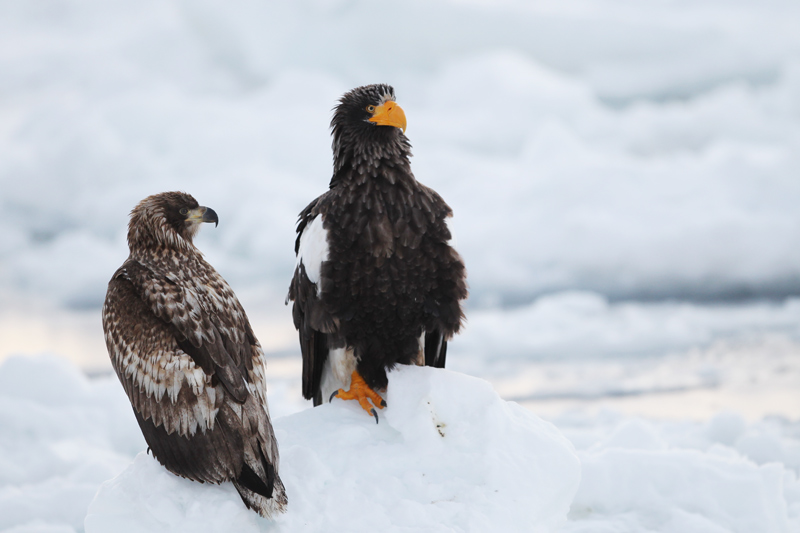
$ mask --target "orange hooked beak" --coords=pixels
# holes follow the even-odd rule
[[[373,115],[368,121],[384,126],[393,126],[401,129],[404,133],[406,129],[406,118],[403,109],[393,101],[389,100],[381,105],[376,107]]]

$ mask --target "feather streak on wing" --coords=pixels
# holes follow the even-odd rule
[[[188,393],[197,398],[207,387],[211,388],[210,379],[188,354],[183,352],[175,341],[173,328],[155,315],[153,310],[144,303],[132,284],[122,277],[116,277],[109,285],[109,295],[103,312],[109,333],[109,349],[114,366],[135,409],[146,419],[152,419],[155,424],[163,426],[168,433],[185,434],[193,429],[204,431],[213,425],[212,412],[207,408],[191,415],[191,421],[178,414],[179,410],[170,407],[181,402],[181,396]],[[124,324],[137,324],[137,328],[125,328]]]
[[[328,325],[328,329],[332,331],[334,327],[333,321],[324,309],[318,296],[315,284],[311,282],[306,274],[304,266],[301,262],[296,269],[290,289],[290,299],[294,300],[293,309],[293,319],[299,335],[303,364],[302,380],[303,396],[307,399],[314,399],[320,383],[322,372],[327,356],[327,349],[326,334],[314,327],[315,323]]]
[[[151,270],[133,261],[129,261],[126,269],[127,277],[133,285],[145,288],[142,292],[150,297],[145,299],[145,304],[149,304],[155,315],[170,323],[187,342],[179,341],[181,349],[189,356],[208,374],[216,374],[231,396],[241,402],[245,401],[247,394],[245,382],[244,369],[236,362],[227,349],[219,328],[203,313],[198,298],[191,286],[185,287],[174,285],[160,285]],[[160,286],[164,292],[154,293],[146,288]],[[168,305],[160,305],[162,300]]]
[[[324,308],[321,297],[328,281],[323,275],[322,263],[329,257],[328,235],[323,223],[323,218],[317,211],[318,203],[315,199],[299,216],[295,249],[297,256],[294,275],[290,287],[287,301],[294,301],[292,311],[294,324],[298,331],[303,362],[302,381],[303,396],[308,399],[314,399],[318,391],[324,365],[327,358],[327,335],[335,331],[336,325],[329,313]]]
[[[245,313],[230,287],[188,242],[176,235],[164,246],[136,246],[137,239],[150,230],[151,221],[143,221],[134,214],[129,229],[130,257],[115,274],[109,285],[103,312],[103,328],[110,357],[153,455],[171,472],[190,479],[207,482],[237,481],[246,465],[265,486],[274,487],[277,492],[268,498],[236,485],[245,504],[265,517],[284,508],[287,499],[277,471],[277,449],[266,406],[263,351],[252,333]],[[258,454],[262,447],[275,450],[273,463],[264,465]]]

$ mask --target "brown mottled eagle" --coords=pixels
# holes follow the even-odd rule
[[[378,419],[375,409],[386,405],[377,391],[386,388],[388,381],[386,372],[399,363],[444,367],[448,339],[459,330],[464,315],[459,302],[467,297],[465,269],[462,259],[450,244],[451,234],[446,223],[453,211],[436,192],[416,181],[409,164],[410,144],[405,135],[406,116],[395,100],[393,87],[380,84],[357,88],[343,95],[331,121],[334,168],[329,190],[309,204],[299,215],[295,249],[297,260],[288,298],[293,301],[293,319],[299,334],[303,363],[303,396],[318,405],[333,398],[357,399],[362,407]]]
[[[217,483],[231,480],[247,507],[266,517],[285,508],[287,498],[278,471],[278,448],[268,413],[265,378],[266,360],[242,307],[228,283],[207,263],[192,241],[202,222],[219,222],[214,210],[200,206],[192,196],[175,191],[147,197],[132,210],[128,233],[130,256],[110,280],[103,311],[103,325],[108,352],[115,370],[127,394],[150,451],[170,472],[195,481]]]

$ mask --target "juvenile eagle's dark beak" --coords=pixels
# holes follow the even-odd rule
[[[211,208],[203,206],[197,208],[189,211],[187,216],[187,220],[198,222],[211,222],[215,223],[215,227],[218,226],[218,221],[219,221],[217,213]]]
[[[202,222],[211,222],[215,223],[215,227],[217,227],[219,221],[217,213],[213,209],[206,207],[202,217]]]

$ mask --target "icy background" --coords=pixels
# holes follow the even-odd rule
[[[125,237],[128,212],[141,198],[161,190],[185,190],[220,213],[221,225],[203,230],[196,243],[238,292],[270,357],[270,399],[274,417],[294,416],[308,405],[299,400],[299,357],[288,308],[283,303],[293,265],[294,223],[298,212],[328,185],[331,161],[328,122],[338,96],[359,84],[391,82],[408,117],[415,175],[453,206],[457,246],[467,263],[471,293],[467,328],[451,345],[448,368],[489,380],[497,392],[555,423],[577,448],[584,476],[569,513],[568,531],[754,531],[747,520],[772,520],[764,531],[792,531],[800,518],[800,244],[800,6],[792,0],[710,0],[414,1],[402,2],[300,0],[290,3],[258,1],[0,1],[0,275],[0,359],[49,352],[60,358],[0,368],[0,382],[38,391],[25,408],[8,393],[0,404],[0,530],[54,532],[81,531],[87,506],[100,483],[123,471],[143,445],[124,398],[111,379],[98,315],[108,278],[127,256]],[[60,360],[64,364],[38,389],[36,373]],[[76,367],[96,377],[85,383]],[[757,510],[741,503],[767,502]],[[728,487],[726,475],[743,481]],[[66,391],[57,384],[83,383]],[[719,493],[728,506],[714,506]]]
[[[407,113],[417,178],[441,192],[453,207],[459,247],[468,263],[474,305],[529,302],[538,295],[564,289],[592,290],[612,298],[686,297],[694,300],[800,295],[800,34],[800,6],[791,1],[739,2],[577,2],[529,3],[300,1],[289,4],[241,0],[223,5],[205,1],[139,2],[105,0],[81,2],[4,2],[0,7],[0,181],[6,230],[0,238],[2,291],[38,295],[73,308],[99,307],[107,279],[125,254],[124,235],[128,212],[144,195],[183,188],[219,212],[222,224],[202,237],[198,244],[237,287],[283,294],[293,262],[290,251],[296,213],[327,186],[330,175],[329,118],[337,97],[354,86],[380,80],[392,83]]]

